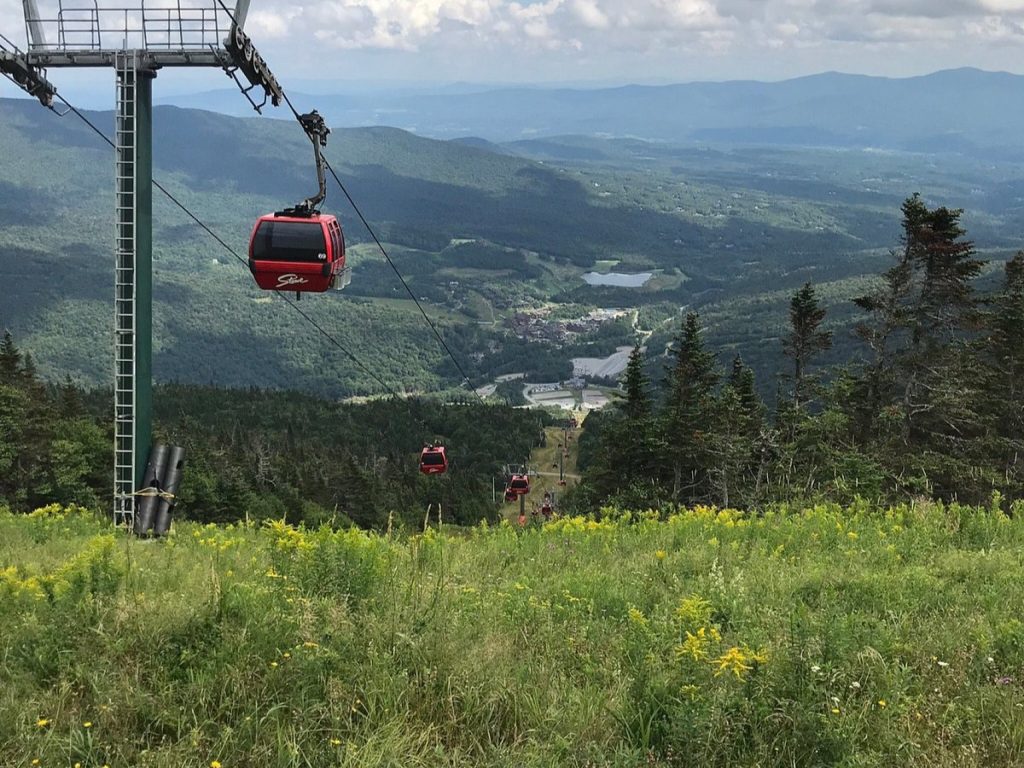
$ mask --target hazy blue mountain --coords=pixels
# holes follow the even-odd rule
[[[1024,125],[1024,77],[1007,73],[960,69],[901,79],[830,73],[771,83],[747,81],[590,89],[524,87],[483,90],[344,92],[333,95],[297,95],[304,109],[316,107],[335,125],[388,125],[435,137],[477,136],[490,141],[508,141],[568,134],[632,137],[660,142],[875,148],[925,152],[944,151],[1019,156],[1024,150],[1020,138]],[[180,105],[244,113],[245,101],[217,92],[167,100]]]

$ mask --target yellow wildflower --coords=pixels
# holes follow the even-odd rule
[[[667,551],[660,549],[655,552],[655,557],[660,561],[666,560],[667,555]]]
[[[210,768],[222,768],[222,764],[217,760],[213,760],[210,764]]]
[[[628,618],[631,623],[642,627],[647,626],[648,620],[644,613],[635,607],[630,607],[628,611]]]
[[[675,652],[677,658],[682,658],[686,656],[690,656],[696,661],[700,661],[707,658],[707,651],[710,640],[705,627],[700,627],[695,635],[687,630],[685,633],[686,637],[682,644],[676,647]]]
[[[692,595],[680,601],[675,613],[677,618],[685,624],[695,626],[701,626],[705,625],[709,622],[712,611],[712,607],[710,603],[698,595]]]
[[[86,721],[84,722],[83,723],[83,727],[87,729],[91,728],[94,724],[90,721]]]
[[[39,718],[37,721],[36,726],[40,728],[44,728],[48,726],[50,722],[47,718]]]
[[[841,714],[839,708],[835,708],[835,707],[831,709],[832,714],[837,715]]]
[[[881,698],[878,702],[879,707],[884,709],[887,705],[887,704],[886,700],[882,699]]]
[[[758,653],[746,648],[741,648],[734,646],[710,663],[717,666],[714,675],[719,676],[727,672],[733,673],[738,680],[742,680],[745,673],[751,670],[753,663],[763,663],[766,659],[766,655],[762,652]]]

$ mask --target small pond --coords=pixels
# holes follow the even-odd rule
[[[583,275],[584,282],[592,286],[607,286],[629,288],[639,288],[644,286],[653,276],[652,272],[635,273],[631,274],[611,272],[607,273],[588,272]]]

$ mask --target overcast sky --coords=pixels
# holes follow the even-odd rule
[[[962,66],[1024,72],[1024,0],[520,0],[311,0],[302,4],[277,0],[252,0],[247,28],[285,85],[301,80],[469,82],[583,82],[608,83],[746,79],[773,80],[830,70],[900,76]],[[20,0],[0,0],[0,31],[22,43],[24,36]],[[210,72],[205,78],[216,87],[223,87],[223,77]],[[101,5],[132,5],[131,0],[101,0]]]

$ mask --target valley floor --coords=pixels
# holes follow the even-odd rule
[[[87,512],[52,507],[28,516],[0,515],[0,765],[89,767],[276,766],[1010,766],[1024,763],[1024,508],[1011,517],[990,510],[922,504],[895,508],[780,508],[759,517],[704,508],[684,510],[664,521],[640,514],[602,520],[560,519],[548,525],[376,535],[357,531],[300,531],[278,524],[218,527],[178,523],[169,541],[129,540]]]

